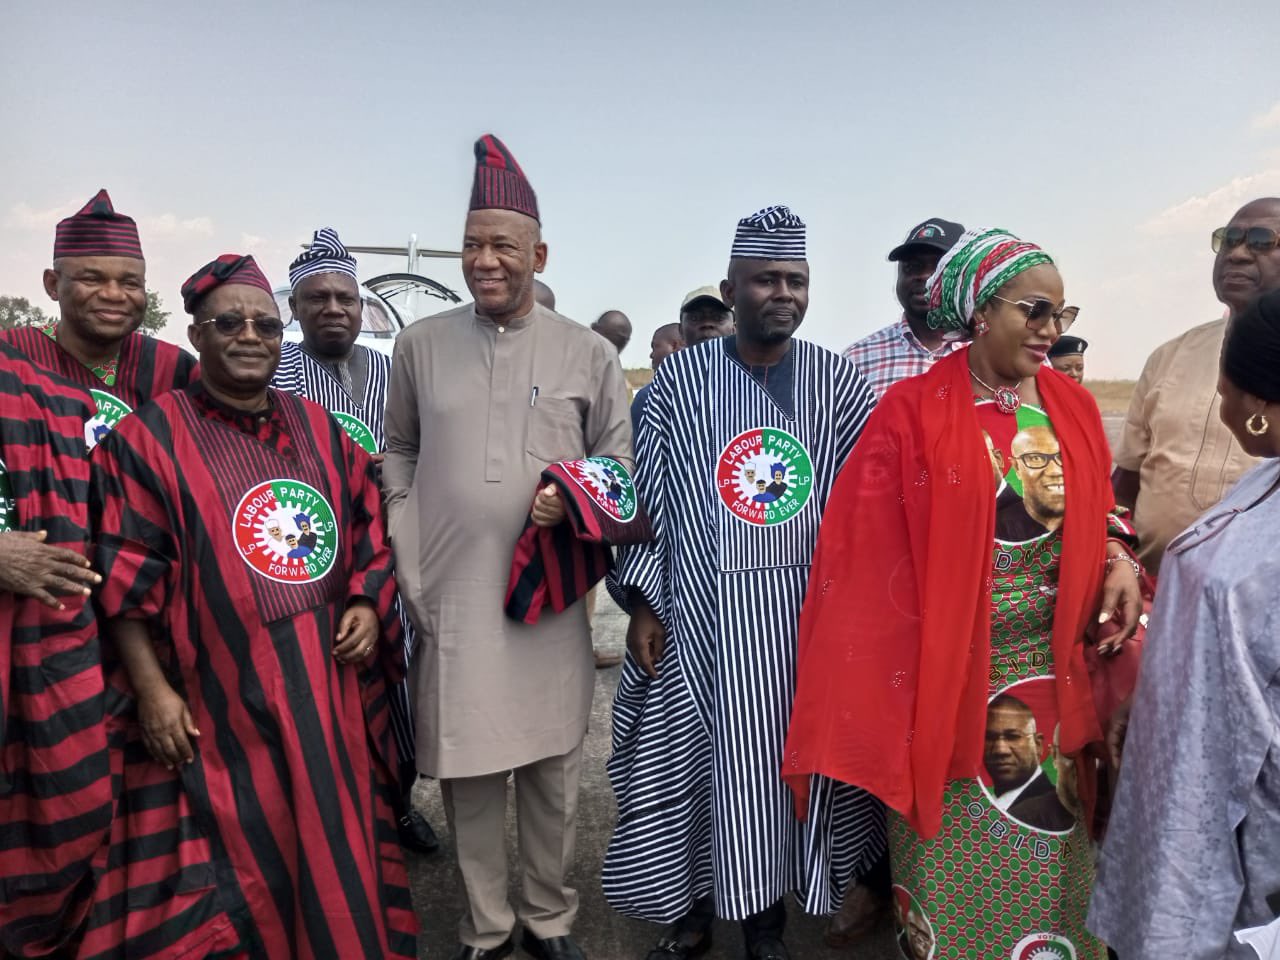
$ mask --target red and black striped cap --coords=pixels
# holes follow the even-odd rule
[[[200,300],[212,290],[224,284],[242,284],[258,287],[271,295],[272,287],[251,255],[224,254],[197,270],[182,286],[181,292],[185,312],[193,315]]]
[[[469,210],[505,208],[528,216],[541,223],[535,194],[518,163],[503,142],[491,133],[481,137],[475,144],[476,169]]]
[[[53,258],[84,256],[120,256],[144,259],[135,222],[132,218],[116,212],[106,189],[101,189],[78,213],[59,222],[56,228]]]

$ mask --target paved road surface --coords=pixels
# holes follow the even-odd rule
[[[609,752],[610,706],[618,675],[618,669],[598,672],[591,729],[586,742],[580,805],[578,850],[574,880],[582,898],[574,934],[590,960],[642,960],[660,932],[659,926],[622,918],[609,908],[600,891],[600,869],[615,814],[613,797],[603,768]],[[424,929],[419,956],[428,960],[448,960],[457,945],[456,924],[460,908],[453,856],[437,785],[423,781],[418,788],[418,802],[442,836],[443,850],[432,858],[412,857],[410,865],[414,899]],[[806,916],[792,903],[787,941],[795,960],[888,960],[900,957],[887,928],[855,948],[834,952],[822,944],[823,919]],[[604,648],[622,650],[626,620],[620,611],[602,594],[596,620],[597,643]],[[734,960],[743,956],[741,937],[736,925],[720,921],[715,930],[716,944],[707,960]],[[1103,419],[1113,446],[1117,439],[1123,417],[1109,416]],[[513,878],[516,860],[511,821],[507,823]],[[517,899],[516,883],[512,883],[512,901]]]

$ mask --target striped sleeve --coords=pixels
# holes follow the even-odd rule
[[[669,431],[676,420],[672,410],[673,382],[669,365],[664,364],[656,374],[645,406],[636,439],[636,468],[634,480],[639,499],[652,524],[654,537],[649,543],[620,547],[618,567],[610,585],[624,599],[632,589],[641,593],[660,619],[669,624],[670,609],[668,552],[669,548],[666,517],[669,508],[667,479],[669,475],[670,445]]]

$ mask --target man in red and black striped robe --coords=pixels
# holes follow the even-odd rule
[[[53,253],[53,266],[44,273],[44,289],[59,304],[60,320],[48,327],[24,326],[1,332],[0,336],[41,368],[81,385],[92,397],[98,412],[85,431],[91,447],[128,412],[159,395],[193,381],[197,361],[187,351],[137,332],[146,312],[145,263],[134,219],[116,212],[106,191],[101,189],[80,211],[57,224]]]
[[[84,426],[91,413],[78,388],[41,373],[12,349],[0,342],[0,956],[44,956],[64,948],[84,921],[93,889],[92,861],[105,839],[111,818],[112,798],[103,717],[103,684],[93,608],[84,595],[96,578],[86,560],[88,468],[84,447]]]
[[[267,388],[279,356],[281,325],[268,285],[250,258],[227,255],[197,273],[183,290],[203,371],[201,382],[163,395],[120,424],[93,450],[92,481],[97,565],[106,579],[99,598],[108,682],[108,729],[113,755],[123,758],[120,806],[81,957],[183,957],[322,958],[416,956],[416,925],[392,811],[397,759],[387,717],[387,686],[403,668],[392,566],[373,461],[319,405]]]

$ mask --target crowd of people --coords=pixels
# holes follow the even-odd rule
[[[45,285],[59,318],[0,336],[0,957],[416,957],[422,937],[459,960],[499,960],[519,948],[538,960],[579,960],[573,868],[583,747],[601,653],[592,649],[591,610],[600,581],[629,617],[607,770],[618,808],[601,874],[605,897],[617,912],[663,925],[633,956],[664,960],[707,954],[717,918],[738,923],[749,960],[787,960],[787,896],[827,921],[830,947],[857,945],[889,918],[909,960],[1261,957],[1280,915],[1280,609],[1274,595],[1280,465],[1280,198],[1246,203],[1213,237],[1215,291],[1228,313],[1157,348],[1142,373],[1114,454],[1084,377],[1085,342],[1053,255],[1008,231],[930,218],[892,249],[901,318],[836,354],[796,337],[810,303],[806,223],[785,205],[768,206],[736,224],[723,281],[691,291],[651,337],[652,381],[631,397],[618,356],[633,332],[621,310],[583,326],[556,313],[536,194],[510,150],[493,135],[479,139],[461,263],[473,302],[407,326],[389,358],[362,345],[357,264],[333,229],[320,228],[288,276],[301,343],[288,343],[271,285],[251,255],[223,254],[195,271],[181,289],[191,352],[138,333],[146,304],[145,260],[136,225],[103,191],[58,225]],[[420,775],[439,781],[464,906],[456,931],[419,929],[404,852],[439,845],[411,798]],[[505,836],[513,785],[520,878],[513,903]]]

